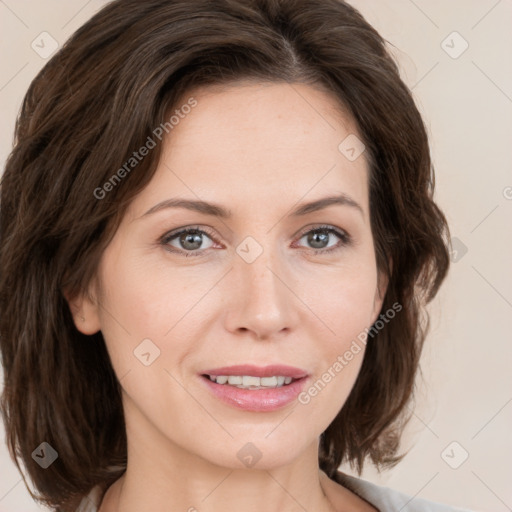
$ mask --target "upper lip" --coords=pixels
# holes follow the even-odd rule
[[[276,364],[264,366],[258,366],[245,364],[243,365],[238,365],[221,367],[203,371],[200,373],[215,376],[249,376],[264,377],[279,376],[290,377],[296,379],[304,378],[309,373],[299,368],[286,365]]]

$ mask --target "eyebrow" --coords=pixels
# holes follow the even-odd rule
[[[144,213],[140,218],[148,216],[158,211],[169,208],[181,208],[208,215],[218,217],[222,219],[230,219],[233,215],[231,211],[219,205],[205,201],[176,198],[172,198],[163,201],[157,204]],[[354,200],[349,196],[345,194],[325,197],[317,200],[302,204],[291,212],[291,216],[296,217],[303,216],[310,213],[321,210],[333,205],[337,205],[348,206],[359,211],[364,218],[364,213],[362,207]]]

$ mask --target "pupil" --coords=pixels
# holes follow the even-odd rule
[[[317,232],[315,233],[311,233],[308,237],[308,242],[311,243],[314,248],[321,248],[325,247],[328,242],[328,233],[324,232]]]
[[[187,233],[183,235],[182,235],[180,241],[183,247],[187,249],[196,249],[200,248],[202,241],[202,236],[198,233]]]

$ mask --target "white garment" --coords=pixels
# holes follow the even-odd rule
[[[75,512],[97,512],[98,509],[104,494],[104,487],[98,485],[92,489],[87,496],[84,497]]]
[[[411,496],[389,488],[377,485],[368,481],[348,475],[339,471],[335,476],[335,480],[343,486],[367,501],[381,512],[473,512],[468,509],[464,509],[432,501]]]
[[[448,505],[410,496],[389,488],[377,485],[368,481],[348,475],[338,471],[335,480],[346,488],[353,492],[371,504],[381,512],[473,512],[467,509],[458,508]],[[103,488],[99,486],[95,486],[91,491],[82,501],[75,512],[97,512],[100,503],[103,497]]]

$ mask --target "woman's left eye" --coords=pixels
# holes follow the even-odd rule
[[[187,257],[192,256],[201,256],[208,249],[212,247],[214,235],[203,229],[192,227],[169,233],[163,236],[160,243],[165,246],[168,251],[176,253],[183,254]],[[349,245],[351,241],[351,237],[344,231],[339,230],[329,226],[321,226],[305,232],[300,236],[299,240],[305,238],[307,243],[312,245],[314,254],[325,254],[340,249],[344,246]],[[330,239],[334,234],[341,242],[330,244]],[[205,237],[211,241],[210,246],[202,247]],[[180,246],[173,245],[174,241]]]
[[[300,239],[306,238],[307,243],[312,245],[314,250],[314,254],[323,254],[338,250],[351,243],[351,237],[347,232],[336,229],[330,226],[320,226],[303,233]],[[334,235],[342,241],[340,242],[329,245],[329,237]]]

